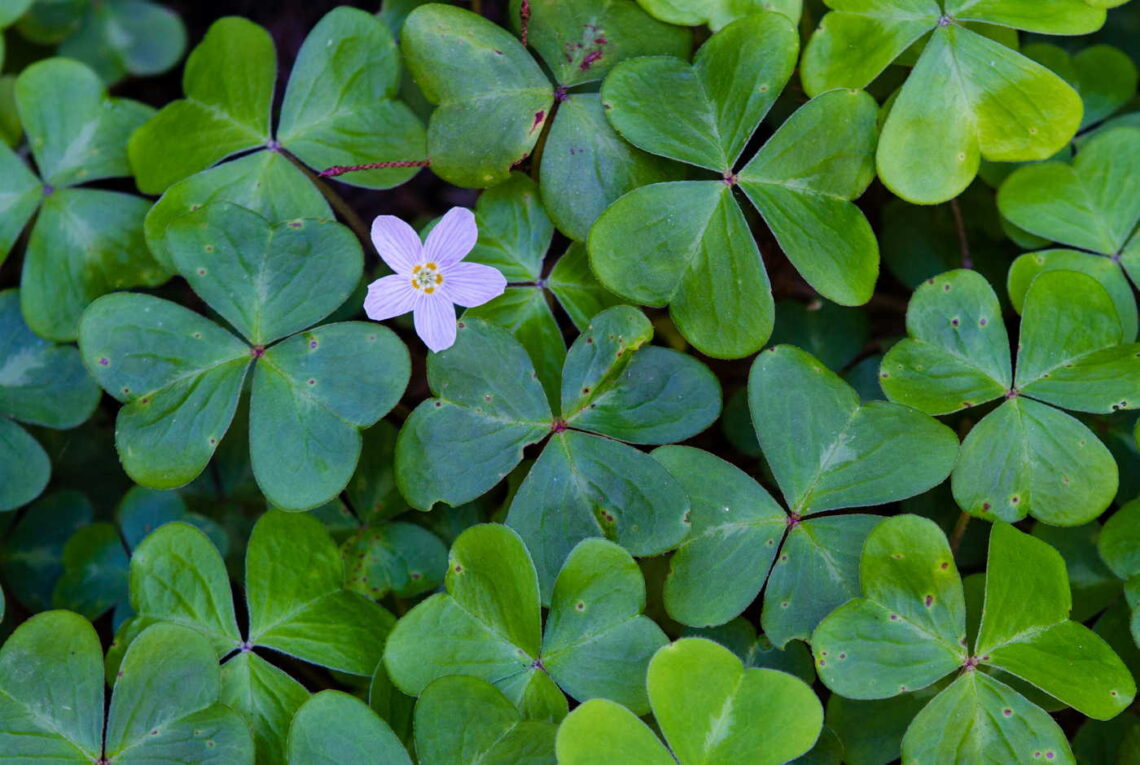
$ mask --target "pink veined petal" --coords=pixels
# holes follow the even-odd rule
[[[414,317],[414,324],[417,333],[430,350],[437,352],[447,349],[455,343],[457,330],[455,309],[449,299],[437,293],[430,296],[425,296],[416,306]]]
[[[422,245],[419,236],[413,228],[398,217],[383,214],[374,219],[371,229],[371,237],[378,254],[395,273],[410,273],[413,267],[421,261]]]
[[[474,307],[485,303],[502,294],[505,290],[507,282],[503,275],[495,268],[483,264],[460,262],[449,266],[444,270],[443,294],[451,301],[465,307]]]
[[[422,294],[412,287],[408,276],[394,274],[378,279],[369,285],[363,307],[368,317],[375,321],[383,321],[406,313],[415,309]]]
[[[426,262],[436,262],[441,268],[461,261],[472,249],[478,240],[478,230],[472,210],[461,207],[452,207],[429,233],[424,243],[422,259]]]

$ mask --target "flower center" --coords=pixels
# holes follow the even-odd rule
[[[421,290],[426,294],[432,294],[444,281],[443,276],[434,262],[430,262],[418,265],[412,269],[411,283],[412,287],[417,290]]]

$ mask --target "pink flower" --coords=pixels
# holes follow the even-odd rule
[[[454,207],[445,214],[423,243],[413,228],[395,216],[383,215],[375,218],[371,231],[372,240],[381,258],[395,273],[370,283],[364,307],[369,318],[380,322],[414,310],[415,331],[431,351],[442,351],[454,344],[456,337],[456,316],[453,304],[471,308],[485,303],[504,293],[507,281],[496,268],[480,264],[460,262],[476,244],[478,232],[473,213],[466,208]]]

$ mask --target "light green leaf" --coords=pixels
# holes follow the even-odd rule
[[[29,324],[40,336],[61,341],[75,341],[82,311],[98,297],[115,290],[138,286],[156,286],[168,280],[170,275],[150,256],[143,235],[143,222],[150,203],[139,197],[97,189],[65,189],[53,193],[45,199],[29,240],[21,282],[21,303]]]
[[[792,760],[811,749],[822,728],[823,710],[817,697],[803,681],[776,670],[744,668],[739,659],[717,643],[689,637],[662,648],[651,661],[648,673],[648,689],[655,716],[680,765],[715,762],[727,765],[775,765]]]
[[[624,139],[649,152],[730,175],[746,143],[789,79],[795,64],[799,44],[792,23],[781,14],[767,13],[751,16],[731,24],[713,36],[699,49],[692,66],[680,58],[663,56],[641,58],[617,65],[602,87],[602,98],[607,117]]]
[[[807,519],[793,524],[784,541],[770,573],[764,599],[761,621],[766,636],[777,646],[786,647],[788,641],[797,638],[807,641],[820,621],[839,606],[859,594],[859,559],[866,537],[881,519],[874,515],[851,514]]]
[[[574,343],[567,357],[562,379],[561,411],[565,418],[573,419],[582,414],[596,397],[621,387],[625,373],[638,351],[653,338],[653,326],[642,312],[629,306],[618,306],[597,315]]]
[[[764,583],[787,523],[786,514],[764,489],[743,471],[711,454],[691,447],[667,446],[654,451],[652,456],[664,465],[687,493],[691,502],[690,533],[671,558],[669,575],[664,586],[665,606],[670,616],[684,624],[700,626],[721,624],[742,613],[755,599]]]
[[[153,488],[176,488],[195,478],[205,467],[232,420],[251,355],[249,348],[235,337],[194,312],[170,302],[144,295],[124,293],[104,296],[89,306],[80,324],[80,350],[86,365],[101,386],[126,405],[120,410],[116,432],[116,442],[125,471],[137,482]]]
[[[1129,343],[1136,339],[1137,331],[1137,308],[1133,289],[1121,268],[1108,257],[1092,257],[1087,253],[1072,250],[1054,249],[1024,254],[1015,260],[1008,273],[1007,289],[1011,303],[1019,313],[1023,310],[1025,296],[1031,283],[1040,274],[1055,271],[1073,271],[1087,275],[1097,280],[1109,295],[1113,303],[1122,328],[1122,340]]]
[[[251,534],[246,559],[246,594],[250,617],[249,642],[276,650],[316,664],[352,674],[371,676],[381,656],[384,640],[394,621],[388,612],[357,593],[344,589],[344,566],[338,549],[320,522],[306,515],[271,511],[260,518]]]
[[[332,211],[320,192],[297,167],[280,152],[257,152],[192,175],[170,186],[147,214],[144,225],[147,244],[156,259],[164,268],[173,271],[175,266],[167,236],[168,227],[178,218],[212,202],[229,202],[259,214],[267,220],[277,222],[302,218],[333,219]]]
[[[625,193],[643,185],[681,179],[681,167],[642,151],[623,140],[607,120],[600,95],[593,93],[573,93],[561,102],[542,151],[539,175],[543,202],[561,232],[577,242],[585,241],[591,226],[608,206]]]
[[[427,686],[415,707],[415,734],[416,752],[422,765],[447,765],[478,762],[484,765],[513,765],[520,762],[529,765],[554,765],[554,743],[556,726],[549,722],[524,718],[514,704],[494,686],[476,677],[454,675],[441,678]]]
[[[981,672],[973,671],[963,674],[915,717],[902,741],[902,756],[905,762],[1013,762],[1041,755],[1040,760],[1071,765],[1075,763],[1064,732],[1048,714],[1011,688]]]
[[[685,517],[690,507],[685,493],[664,467],[643,452],[611,439],[571,430],[553,436],[512,500],[506,522],[523,538],[532,553],[546,603],[554,577],[573,547],[583,539],[600,536],[613,540],[637,556],[658,555],[676,546],[690,529]]]
[[[971,270],[957,270],[929,279],[914,292],[907,309],[907,327],[910,337],[893,346],[883,359],[880,376],[881,388],[891,400],[934,414],[944,414],[986,402],[1004,395],[1013,384],[1009,341],[997,296],[985,278]]]
[[[52,188],[131,174],[123,146],[130,134],[154,113],[149,107],[134,101],[107,98],[105,86],[93,71],[76,61],[57,58],[38,62],[24,70],[18,78],[15,87],[17,108],[41,177]]]
[[[916,409],[884,402],[861,404],[854,390],[810,355],[791,346],[779,346],[758,355],[749,377],[749,403],[760,444],[788,505],[797,516],[839,508],[876,505],[912,496],[939,484],[949,473],[957,453],[957,440],[952,431]],[[810,421],[801,416],[803,412],[813,412]]]
[[[350,165],[386,160],[415,161],[425,156],[424,127],[409,107],[396,98],[399,82],[399,50],[388,28],[374,15],[358,9],[338,7],[326,14],[311,31],[298,53],[281,108],[278,142],[307,165],[321,169],[336,165]],[[370,170],[342,176],[345,182],[370,188],[389,188],[407,181],[419,170],[413,167]]]
[[[848,698],[863,699],[887,698],[926,687],[960,666],[966,659],[966,612],[961,582],[946,537],[934,522],[914,515],[901,515],[882,522],[868,535],[860,566],[864,597],[847,602],[822,621],[811,639],[820,678],[834,691]]]
[[[1122,127],[1105,131],[1083,144],[1071,164],[1057,161],[1025,166],[1017,170],[1003,183],[998,196],[998,202],[1002,215],[1017,226],[1045,239],[1107,255],[1120,254],[1140,219],[1140,204],[1132,190],[1140,167],[1140,128]]]
[[[695,26],[707,24],[714,32],[738,18],[755,13],[772,10],[785,15],[794,22],[799,20],[802,8],[802,0],[637,0],[642,7],[654,17],[672,24]]]
[[[580,242],[573,242],[557,262],[547,278],[547,286],[576,327],[581,331],[587,327],[590,319],[600,312],[621,302],[618,298],[604,288],[591,271],[585,246]]]
[[[263,346],[314,324],[331,313],[350,295],[359,280],[364,258],[358,241],[348,228],[332,221],[298,219],[275,224],[256,213],[228,202],[215,202],[180,217],[167,227],[164,239],[177,269],[198,295],[255,346]]]
[[[649,659],[670,641],[653,620],[641,614],[645,606],[645,585],[641,572],[633,558],[619,546],[601,539],[586,539],[572,550],[554,583],[549,617],[542,643],[542,664],[561,688],[580,703],[592,698],[604,698],[621,703],[635,712],[645,714],[650,710],[644,680]]]
[[[394,626],[384,652],[384,662],[395,685],[406,693],[419,696],[432,681],[447,675],[464,674],[492,682],[515,703],[519,703],[536,677],[551,681],[535,664],[541,649],[541,621],[537,579],[527,549],[518,535],[503,525],[474,525],[458,537],[452,547],[446,581],[447,594],[435,594],[414,607]]]
[[[465,260],[489,265],[498,269],[509,282],[535,282],[542,276],[543,262],[552,240],[554,228],[540,197],[538,188],[532,179],[521,173],[512,173],[507,181],[483,192],[476,201],[476,221],[478,228],[478,242]]]
[[[556,742],[557,761],[565,765],[607,765],[618,761],[626,765],[675,765],[676,761],[648,726],[625,707],[605,699],[594,699],[579,706],[569,714],[559,727]]]
[[[21,313],[19,293],[15,290],[0,291],[0,417],[11,417],[24,422],[54,428],[73,428],[88,419],[98,402],[100,394],[83,366],[76,349],[51,343],[34,334],[25,323]]]
[[[981,157],[1000,163],[1047,159],[1057,152],[1075,133],[1081,121],[1082,106],[1079,95],[1057,75],[997,42],[952,23],[937,28],[892,107],[883,128],[877,158],[878,172],[884,183],[899,196],[913,203],[928,204],[945,201],[961,192],[975,177]],[[1069,9],[1081,4],[1066,2]]]
[[[411,760],[403,746],[387,724],[373,713],[366,704],[353,696],[334,690],[327,690],[313,696],[298,710],[290,726],[288,737],[288,762],[294,765],[340,765],[344,763],[376,761],[393,765],[411,765]]]
[[[219,668],[207,639],[198,632],[172,624],[157,624],[143,631],[127,650],[117,675],[106,727],[104,756],[107,761],[118,763],[192,762],[206,764],[253,763],[253,743],[247,724],[237,713],[218,703],[220,688]]]
[[[874,177],[871,157],[876,142],[878,109],[873,99],[861,90],[827,92],[807,103],[788,118],[740,173],[740,187],[762,215],[783,250],[809,284],[827,298],[843,305],[865,304],[873,292],[878,272],[879,251],[875,237],[863,214],[851,201],[861,195]]]
[[[276,55],[272,39],[263,28],[245,19],[231,16],[219,20],[212,25],[203,40],[188,57],[183,77],[186,98],[169,104],[130,137],[128,151],[140,190],[152,194],[161,193],[172,184],[235,153],[262,145],[270,140],[270,113],[276,76]]]
[[[403,28],[401,46],[409,70],[427,99],[437,105],[428,127],[427,145],[433,171],[445,180],[463,186],[488,187],[507,180],[511,167],[531,153],[553,104],[553,90],[544,73],[521,44],[509,32],[467,10],[431,2],[412,11]],[[471,135],[482,134],[488,140],[472,142]],[[482,129],[491,123],[497,127],[491,132]]]
[[[135,549],[131,558],[130,596],[132,605],[138,616],[134,621],[137,629],[153,622],[170,622],[197,630],[209,638],[219,659],[240,645],[242,641],[236,622],[228,574],[220,554],[203,532],[187,523],[176,522],[165,525],[151,534]]]
[[[474,320],[461,322],[456,344],[444,352],[432,354],[428,360],[428,381],[437,398],[423,402],[401,427],[396,453],[397,484],[412,506],[427,510],[438,500],[456,506],[482,495],[504,477],[522,460],[522,448],[541,439],[550,429],[552,417],[547,399],[524,348],[505,330]],[[485,368],[500,372],[487,378]]]
[[[1104,24],[1105,18],[1104,6],[1097,7],[1097,1],[1082,3],[1065,0],[946,0],[946,14],[958,19],[1012,27],[1038,33],[1071,35],[1086,34],[1096,31]]]
[[[34,616],[19,626],[0,648],[0,716],[4,721],[0,734],[0,752],[14,761],[54,760],[63,763],[94,762],[100,758],[102,751],[104,689],[100,641],[94,629],[83,617],[65,611],[50,611]]]
[[[1122,339],[1122,325],[1111,298],[1093,277],[1073,272],[1058,271],[1043,274],[1034,280],[1027,293],[1024,306],[1015,385],[1023,394],[1072,410],[1107,413],[1140,407],[1140,344],[1119,345]]]
[[[252,734],[259,762],[279,763],[285,761],[286,741],[290,723],[296,711],[310,696],[309,692],[299,683],[283,671],[251,651],[241,651],[221,666],[221,682],[220,701],[244,716]]]
[[[1008,400],[976,424],[962,443],[961,453],[952,477],[953,498],[963,510],[977,517],[1015,522],[1029,514],[1047,523],[1068,526],[1080,525],[1100,515],[1115,496],[1119,473],[1110,452],[1084,424],[1061,411],[1024,397]]]
[[[654,306],[671,305],[671,315],[679,331],[700,351],[714,357],[736,358],[748,355],[763,346],[772,331],[773,309],[769,280],[746,221],[727,184],[718,181],[682,182],[645,185],[621,197],[601,215],[591,230],[588,244],[592,269],[606,289],[640,304]]]
[[[645,56],[665,55],[687,58],[691,47],[690,31],[657,21],[632,2],[614,2],[599,4],[590,0],[529,0],[528,44],[539,54],[551,71],[556,82],[565,87],[601,80],[614,65],[626,59]],[[510,17],[514,28],[518,30],[522,0],[511,0]]]

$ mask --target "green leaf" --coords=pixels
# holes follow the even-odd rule
[[[442,583],[447,565],[447,549],[438,537],[422,527],[407,523],[392,523],[363,528],[343,544],[342,553],[348,567],[347,587],[377,601],[390,591],[400,598],[409,598],[433,590]]]
[[[491,187],[508,179],[511,167],[531,153],[553,104],[553,90],[547,78],[523,46],[509,32],[467,10],[431,2],[412,11],[403,28],[401,46],[409,70],[426,98],[437,106],[428,126],[427,145],[433,172],[457,186]],[[485,131],[486,125],[496,125],[495,130]],[[483,140],[471,141],[473,135],[482,136]]]
[[[813,355],[831,370],[839,373],[860,355],[870,338],[870,328],[866,313],[860,310],[843,307],[827,301],[815,301],[809,304],[792,299],[784,299],[776,303],[776,324],[771,341],[774,345],[785,344],[800,347]]]
[[[860,196],[875,176],[871,159],[877,136],[878,107],[870,96],[860,90],[829,92],[808,102],[785,121],[753,159],[739,173],[740,186],[768,224],[781,247],[807,282],[825,297],[843,305],[859,305],[870,299],[878,273],[879,249],[871,228],[860,210],[850,201]]]
[[[474,499],[489,490],[521,461],[523,447],[541,439],[550,430],[552,417],[548,402],[525,350],[506,330],[475,320],[461,322],[456,343],[446,351],[429,355],[428,380],[435,397],[420,404],[401,428],[396,451],[397,484],[412,506],[426,510],[439,500],[454,506]],[[495,376],[486,377],[485,369],[497,370]]]
[[[397,99],[400,71],[398,46],[386,26],[372,14],[341,6],[332,10],[312,29],[297,55],[281,108],[278,141],[300,160],[314,169],[388,159],[405,161],[422,159],[426,153],[423,125],[408,106]],[[350,184],[372,188],[390,188],[409,180],[419,169],[414,167],[371,170],[349,174],[343,179]]]
[[[562,689],[579,702],[598,697],[618,702],[638,713],[648,713],[649,705],[644,682],[646,667],[654,653],[670,641],[653,620],[641,614],[645,606],[645,585],[641,572],[633,558],[619,546],[601,539],[586,539],[572,550],[554,583],[549,617],[542,644],[542,664]]]
[[[689,31],[657,21],[632,2],[598,4],[587,0],[529,0],[528,44],[538,53],[549,68],[556,82],[565,87],[601,80],[614,65],[626,59],[645,56],[666,55],[688,58],[691,46],[691,35]],[[522,0],[512,0],[510,5],[512,25],[518,30]]]
[[[899,196],[913,203],[928,204],[946,201],[965,189],[975,176],[981,158],[1002,163],[1048,159],[1073,137],[1081,121],[1082,107],[1079,95],[1057,75],[1001,44],[953,23],[937,27],[890,111],[882,130],[877,159],[879,175],[885,184]],[[1021,18],[1033,18],[1029,10]],[[1081,4],[1068,2],[1070,8]]]
[[[781,672],[765,669],[745,669],[739,660],[726,649],[710,641],[691,638],[680,640],[661,649],[649,664],[648,689],[655,716],[666,739],[681,765],[710,762],[738,765],[749,763],[759,765],[785,763],[808,751],[818,738],[822,726],[823,710],[817,697],[803,681]]]
[[[1126,104],[1136,92],[1137,82],[1137,68],[1125,53],[1108,45],[1097,45],[1087,48],[1072,56],[1061,47],[1048,43],[1034,43],[1024,47],[1021,53],[1048,67],[1068,81],[1082,96],[1084,111],[1081,127],[1085,128],[1100,122]]]
[[[512,500],[506,522],[524,539],[533,556],[546,603],[555,574],[574,546],[583,539],[600,536],[613,540],[637,556],[657,555],[674,547],[684,538],[690,526],[685,519],[690,504],[681,487],[657,461],[632,447],[610,439],[571,430],[553,435]]]
[[[714,32],[736,19],[750,14],[773,10],[786,16],[794,22],[800,18],[802,4],[801,0],[638,0],[639,4],[654,17],[672,24],[695,26],[707,24]]]
[[[157,261],[167,270],[176,270],[167,235],[168,229],[176,219],[212,202],[229,202],[276,222],[302,218],[333,219],[332,211],[319,190],[305,177],[304,173],[280,153],[267,151],[254,153],[192,175],[170,186],[147,214],[144,225],[147,244]]]
[[[1042,760],[1072,765],[1074,761],[1065,734],[1049,714],[1009,687],[981,672],[973,671],[963,674],[915,717],[902,741],[902,756],[906,762],[1000,762],[1037,757],[1040,752]]]
[[[670,616],[684,624],[699,626],[721,624],[740,614],[754,601],[765,581],[787,523],[787,516],[766,491],[743,471],[707,452],[685,446],[665,446],[653,452],[653,457],[664,465],[687,493],[691,502],[690,533],[671,558],[669,575],[664,586],[665,606]]]
[[[953,498],[962,509],[977,517],[1015,522],[1029,514],[1047,523],[1068,526],[1080,525],[1099,516],[1115,497],[1118,472],[1111,454],[1096,436],[1081,422],[1059,410],[1024,397],[1017,397],[1006,402],[976,424],[962,443],[961,453],[952,478]]]
[[[353,478],[345,490],[349,503],[359,516],[359,520],[370,523],[396,516],[409,507],[396,488],[394,458],[397,431],[394,425],[384,420],[364,431],[362,453]]]
[[[327,690],[313,696],[298,710],[289,728],[288,741],[288,761],[297,765],[337,765],[341,763],[375,761],[397,765],[411,765],[411,760],[403,746],[387,724],[378,717],[365,703],[354,697],[336,690]]]
[[[539,190],[533,180],[521,173],[512,173],[507,181],[481,193],[476,203],[476,221],[478,228],[478,242],[465,260],[489,265],[498,269],[509,282],[535,282],[542,276],[543,262],[552,240],[554,227],[539,195]]]
[[[54,605],[77,612],[89,619],[96,619],[121,602],[129,609],[129,561],[127,552],[115,526],[108,523],[96,523],[81,529],[69,540],[64,548],[62,558],[64,569],[53,594]]]
[[[536,677],[551,681],[534,664],[541,649],[541,622],[537,580],[527,549],[518,535],[503,525],[484,524],[470,527],[452,545],[446,581],[447,593],[430,596],[398,621],[387,642],[383,659],[394,684],[406,693],[419,696],[432,681],[447,675],[464,674],[491,681],[517,705]],[[438,628],[445,623],[448,627],[445,633]]]
[[[1122,507],[1106,521],[1097,542],[1099,553],[1105,563],[1121,579],[1128,580],[1140,574],[1140,500],[1133,500]]]
[[[579,242],[575,242],[570,245],[551,271],[547,278],[547,286],[576,327],[581,331],[586,328],[591,318],[602,311],[622,301],[604,288],[591,271],[585,246]]]
[[[565,765],[604,765],[608,763],[619,762],[629,765],[674,765],[675,760],[649,727],[625,707],[605,699],[594,699],[579,706],[569,714],[559,727],[556,742],[557,761]]]
[[[246,594],[250,618],[249,642],[279,651],[312,663],[353,674],[370,676],[381,657],[384,640],[394,621],[390,614],[361,595],[344,589],[344,566],[338,549],[320,522],[306,515],[270,511],[259,519],[251,534],[246,559]]]
[[[154,113],[149,107],[134,101],[107,98],[105,86],[94,72],[76,61],[56,58],[37,62],[22,72],[15,85],[16,103],[41,179],[52,188],[131,174],[123,144],[131,133]]]
[[[32,4],[34,0],[3,0],[0,4],[0,28],[11,26],[14,23],[27,11]]]
[[[63,762],[93,762],[100,758],[102,751],[104,689],[100,643],[93,627],[82,617],[66,611],[49,611],[32,617],[17,628],[0,649],[0,716],[4,721],[0,736],[5,758],[28,760],[42,759]]]
[[[1091,522],[1080,527],[1066,528],[1037,523],[1032,530],[1033,536],[1046,542],[1059,551],[1065,561],[1072,595],[1073,609],[1070,616],[1075,622],[1084,622],[1103,611],[1119,599],[1121,592],[1121,583],[1101,558],[1096,545],[1103,529],[1099,523]]]
[[[80,350],[87,368],[106,391],[125,404],[118,416],[116,443],[124,469],[136,482],[154,488],[176,488],[195,478],[205,467],[232,420],[251,355],[247,345],[203,317],[181,306],[150,296],[123,293],[101,297],[86,310],[80,325]]]
[[[932,414],[944,414],[984,403],[1004,395],[1013,384],[1009,341],[997,296],[984,277],[971,270],[955,270],[930,279],[915,290],[907,309],[907,327],[910,337],[894,345],[883,359],[879,381],[887,396],[893,401],[912,406]]]
[[[966,662],[966,612],[961,582],[946,537],[934,522],[911,514],[883,520],[868,536],[861,560],[860,572],[864,596],[842,605],[820,623],[811,639],[820,678],[834,691],[847,698],[864,699],[887,698],[926,687]]]
[[[84,368],[75,347],[54,345],[34,334],[25,323],[20,310],[20,293],[15,290],[0,291],[0,417],[11,417],[20,421],[52,428],[70,428],[78,426],[90,417],[101,395]]]
[[[903,694],[892,698],[879,700],[850,700],[833,693],[826,703],[826,728],[834,731],[842,744],[845,762],[851,765],[886,765],[900,757],[902,739],[912,720],[934,695],[933,688],[915,693]]]
[[[263,28],[243,18],[226,16],[213,24],[202,41],[188,57],[183,77],[186,98],[169,104],[130,137],[128,151],[140,191],[157,195],[174,183],[232,154],[259,146],[270,140],[270,114],[276,74],[276,55],[272,39]]]
[[[150,256],[143,235],[143,224],[150,202],[139,197],[97,189],[65,189],[53,193],[45,199],[29,240],[21,282],[21,304],[30,326],[41,336],[60,341],[76,340],[82,312],[95,299],[114,290],[137,286],[156,286],[168,280],[170,275]]]
[[[1137,331],[1137,309],[1133,289],[1123,271],[1110,258],[1092,257],[1087,253],[1070,250],[1055,249],[1024,254],[1015,260],[1008,273],[1007,287],[1011,303],[1018,312],[1023,311],[1025,297],[1033,281],[1040,274],[1055,271],[1074,271],[1095,278],[1109,295],[1114,305],[1122,330],[1122,340],[1129,343],[1136,339]]]
[[[1124,127],[1106,131],[1084,143],[1071,163],[1051,162],[1024,166],[1016,171],[1003,183],[998,196],[998,202],[1002,215],[1017,226],[1048,240],[1106,255],[1120,254],[1140,219],[1140,203],[1128,190],[1140,168],[1140,128]]]
[[[5,145],[0,144],[0,199],[4,204],[5,215],[0,218],[0,264],[6,258],[11,248],[37,209],[43,197],[44,188],[40,181],[27,167],[22,160]]]
[[[314,324],[331,313],[350,295],[360,278],[364,260],[359,243],[349,229],[333,221],[299,220],[275,224],[256,213],[228,202],[215,202],[180,217],[166,229],[165,239],[177,269],[194,291],[246,338],[251,345],[263,346]]]
[[[1104,640],[1083,625],[1068,620],[1071,605],[1068,577],[1062,556],[1044,542],[998,522],[991,533],[983,615],[975,649],[982,661],[1010,672],[1094,719],[1110,719],[1129,705],[1136,692],[1135,683],[1126,667]]]
[[[197,630],[209,638],[219,659],[243,643],[236,621],[228,574],[220,554],[203,532],[188,524],[177,522],[165,525],[151,534],[135,549],[131,558],[130,598],[140,626],[159,621],[174,623]]]
[[[110,85],[130,73],[137,76],[153,76],[171,69],[183,56],[186,44],[186,30],[179,16],[173,10],[142,0],[112,0],[89,7],[78,31],[63,41],[59,50],[60,55],[84,62],[98,72]]]
[[[12,510],[30,502],[40,495],[46,486],[50,477],[51,465],[47,454],[35,439],[17,424],[0,417],[0,511]]]
[[[862,405],[853,389],[807,353],[790,346],[779,346],[758,355],[749,378],[749,402],[759,441],[791,512],[802,515],[833,509],[882,504],[918,494],[940,483],[951,472],[957,452],[957,439],[949,429],[916,410],[896,404],[875,401]],[[810,421],[801,416],[803,412],[813,412]]]
[[[220,701],[244,716],[252,734],[259,762],[284,762],[288,729],[295,713],[310,697],[309,692],[299,683],[283,671],[251,651],[241,651],[222,665]]]
[[[1098,2],[1076,3],[1069,0],[946,0],[946,13],[958,19],[1012,27],[1045,34],[1062,34],[1067,35],[1086,34],[1096,31],[1104,24],[1105,14]]]
[[[734,358],[748,355],[763,346],[772,331],[773,309],[769,280],[743,214],[732,196],[732,188],[723,182],[682,182],[647,185],[623,195],[600,216],[591,230],[588,244],[592,269],[606,288],[635,302],[651,306],[671,305],[671,316],[679,331],[700,351],[714,357]]]
[[[606,119],[601,96],[595,93],[574,93],[566,96],[559,106],[542,151],[539,175],[543,202],[559,230],[571,239],[584,242],[591,226],[608,206],[625,193],[643,185],[681,179],[682,173],[680,167],[663,159],[642,151],[623,140]]]
[[[746,143],[789,79],[795,64],[799,44],[792,23],[782,15],[769,13],[754,15],[733,23],[711,37],[699,50],[692,66],[680,58],[662,56],[641,58],[617,65],[602,87],[602,99],[609,121],[626,140],[649,152],[730,175]]]
[[[104,755],[109,762],[141,762],[253,763],[253,744],[247,724],[236,712],[218,703],[220,688],[219,669],[207,640],[195,631],[172,624],[160,624],[148,628],[130,645],[118,672],[107,720]],[[103,709],[100,698],[97,710]]]
[[[8,589],[8,594],[31,611],[42,611],[51,608],[53,590],[62,572],[62,555],[65,544],[72,535],[92,522],[94,509],[85,496],[75,491],[62,490],[50,493],[27,508],[8,534],[0,550],[0,571]],[[0,433],[8,426],[17,427],[0,419]],[[6,480],[1,486],[12,486]],[[48,458],[44,455],[45,472]]]
[[[427,686],[416,705],[415,712],[415,739],[417,756],[424,765],[476,762],[488,765],[506,765],[523,762],[535,765],[553,765],[556,726],[549,722],[524,718],[514,704],[494,686],[476,677],[454,675],[441,678]]]
[[[1109,413],[1140,406],[1140,344],[1121,345],[1122,326],[1112,299],[1096,280],[1083,274],[1058,271],[1044,274],[1033,281],[1026,295],[1015,384],[1022,393],[1054,405],[1080,411]]]
[[[788,641],[797,638],[807,641],[820,621],[839,606],[859,594],[859,559],[866,537],[881,519],[874,515],[852,514],[806,519],[792,525],[781,547],[768,579],[761,620],[766,636],[779,647],[785,647]]]

